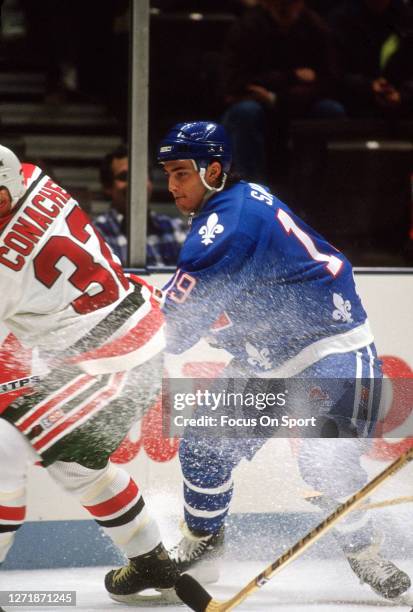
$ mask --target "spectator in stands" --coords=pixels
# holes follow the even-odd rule
[[[306,6],[304,0],[259,0],[256,6],[246,10],[231,28],[225,47],[223,75],[226,100],[230,105],[223,118],[223,122],[231,136],[234,150],[234,164],[238,171],[256,181],[267,180],[266,163],[268,141],[266,137],[269,133],[271,141],[286,142],[286,131],[289,119],[299,117],[331,118],[344,115],[344,108],[336,101],[330,98],[334,72],[330,34],[327,26],[317,14]],[[283,163],[284,151],[277,155],[278,161]]]
[[[348,0],[343,2],[332,12],[329,19],[333,32],[338,54],[342,98],[352,117],[411,117],[413,113],[413,20],[412,9],[402,0],[361,0],[357,2]]]
[[[108,211],[97,216],[94,220],[94,225],[100,232],[113,251],[119,258],[124,266],[127,262],[127,234],[126,223],[128,180],[128,152],[126,147],[122,145],[104,157],[101,165],[100,174],[103,193],[111,200],[111,205]],[[175,265],[179,254],[180,248],[186,236],[186,223],[181,219],[176,217],[172,218],[166,215],[160,215],[148,209],[147,232],[147,265],[156,266],[162,266]],[[150,201],[153,188],[152,180],[149,172],[148,174],[147,187],[148,201]]]

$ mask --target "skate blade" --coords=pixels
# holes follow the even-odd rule
[[[114,600],[118,602],[134,605],[142,605],[151,606],[183,604],[182,600],[177,595],[173,587],[169,589],[152,589],[132,594],[124,595],[120,595],[109,593],[109,596]]]
[[[407,606],[412,607],[413,605],[413,594],[409,591],[395,598],[390,599],[386,599],[386,602],[387,601],[394,604],[398,606]]]

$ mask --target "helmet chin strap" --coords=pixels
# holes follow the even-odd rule
[[[214,193],[222,191],[225,185],[227,178],[227,174],[223,172],[221,185],[218,187],[213,187],[209,185],[205,179],[206,167],[199,167],[196,162],[196,161],[192,159],[192,162],[196,171],[198,171],[201,181],[205,188],[210,192],[212,192],[206,195],[209,197]]]
[[[198,214],[209,199],[216,193],[222,191],[225,185],[227,178],[227,174],[223,171],[222,182],[219,188],[210,186],[205,179],[206,167],[199,167],[195,160],[191,159],[195,170],[197,171],[200,177],[202,183],[207,190],[204,196],[201,204],[197,211],[189,214],[189,226],[191,226],[193,218]]]

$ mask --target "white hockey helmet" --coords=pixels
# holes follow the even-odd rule
[[[11,150],[4,146],[0,145],[0,187],[6,187],[10,194],[12,201],[12,205],[13,207],[24,194],[26,190],[21,163],[17,157]]]

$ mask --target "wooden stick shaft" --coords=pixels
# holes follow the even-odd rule
[[[252,580],[238,593],[228,601],[222,602],[212,599],[206,609],[206,612],[226,612],[233,609],[259,588],[271,579],[273,575],[299,556],[319,539],[341,519],[348,514],[357,506],[369,495],[379,487],[385,480],[405,466],[407,462],[413,459],[413,447],[412,447],[386,468],[346,501],[337,507],[337,509],[275,561],[262,572]]]
[[[353,511],[365,511],[373,509],[383,508],[401,504],[413,502],[413,495],[409,496],[403,496],[391,499],[383,500],[375,502],[366,503],[361,505],[357,508],[353,508]],[[311,497],[322,497],[322,493],[315,492],[314,495],[308,494],[304,497],[308,502]]]
[[[372,509],[383,508],[401,504],[406,503],[413,502],[413,496],[402,496],[397,498],[368,503],[362,505],[357,509],[363,511]]]

